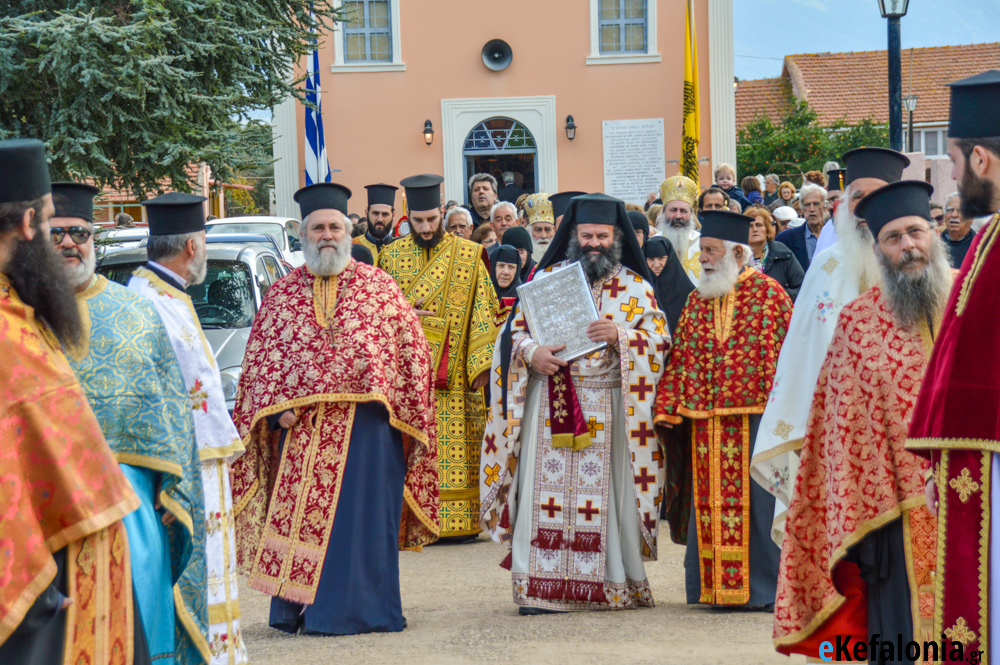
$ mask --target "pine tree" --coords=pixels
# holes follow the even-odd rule
[[[311,30],[330,31],[339,14],[328,0],[10,0],[0,22],[0,138],[31,137],[46,141],[53,180],[91,178],[144,197],[166,188],[188,190],[185,168],[190,163],[208,162],[217,180],[226,180],[235,170],[270,160],[269,132],[247,132],[245,127],[254,112],[268,110],[289,94],[303,100],[302,79],[293,80],[290,73],[298,59],[314,47]]]

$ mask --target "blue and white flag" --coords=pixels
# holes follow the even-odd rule
[[[321,182],[331,182],[331,174],[326,151],[322,117],[321,105],[318,48],[309,55],[307,60],[306,99],[317,108],[305,107],[305,133],[306,137],[305,152],[305,166],[306,184],[310,185]]]

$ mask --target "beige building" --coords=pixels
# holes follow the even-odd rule
[[[520,172],[527,191],[602,191],[635,200],[655,180],[677,172],[681,146],[685,12],[685,0],[578,0],[574,2],[513,1],[489,4],[457,0],[357,0],[342,3],[351,18],[322,38],[319,56],[325,145],[333,180],[352,189],[351,212],[363,213],[366,202],[363,186],[379,182],[395,184],[408,175],[431,172],[445,176],[445,198],[467,203],[466,183],[472,172]],[[735,123],[732,0],[693,0],[698,40],[701,184],[711,182],[711,164],[735,161]],[[276,215],[298,216],[291,194],[306,183],[305,106],[288,99],[274,110]],[[495,72],[484,63],[483,47],[492,40],[503,40],[511,49],[510,65]],[[427,145],[423,128],[429,119],[433,128],[432,143]],[[575,138],[568,139],[567,116],[573,116]]]

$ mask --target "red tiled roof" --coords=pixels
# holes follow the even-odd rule
[[[864,52],[801,54],[785,56],[781,78],[739,82],[736,95],[737,130],[759,113],[772,113],[774,109],[773,93],[778,81],[786,81],[796,99],[806,99],[819,114],[819,120],[824,126],[843,120],[850,125],[870,116],[885,124],[888,120],[887,50]],[[901,53],[903,95],[918,95],[918,100],[913,122],[947,122],[950,96],[947,83],[991,69],[1000,69],[1000,43],[979,44],[905,49]]]
[[[123,190],[118,190],[107,184],[97,197],[98,203],[106,204],[111,203],[132,203],[137,204],[139,201],[139,197],[129,191]],[[199,164],[190,163],[185,168],[190,185],[196,190],[204,184],[199,181],[200,172],[201,168]],[[162,181],[164,192],[169,192],[174,190],[169,186],[169,181],[165,179]],[[145,198],[151,198],[157,196],[157,192],[148,192]],[[92,185],[97,185],[92,179],[88,178],[86,182]]]
[[[792,92],[791,81],[786,78],[752,80],[739,81],[735,95],[735,105],[736,127],[737,131],[742,129],[753,120],[764,114],[776,123],[782,119],[791,106]]]

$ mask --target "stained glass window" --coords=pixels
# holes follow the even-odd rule
[[[465,141],[464,154],[477,153],[492,153],[504,151],[516,151],[527,152],[536,150],[535,140],[527,128],[519,122],[506,118],[494,118],[481,123],[472,130]]]

